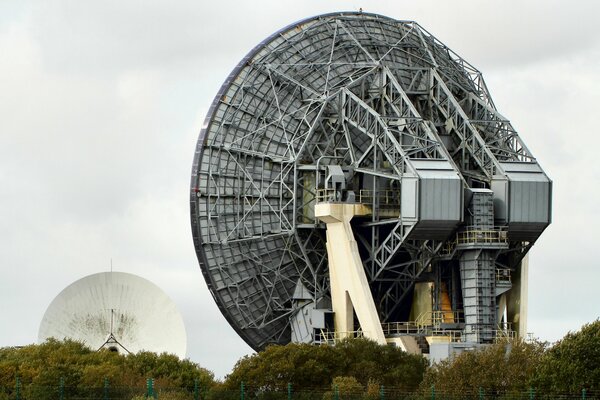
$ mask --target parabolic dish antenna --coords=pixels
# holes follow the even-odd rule
[[[249,345],[260,350],[270,343],[321,342],[332,330],[335,337],[359,331],[381,342],[412,335],[415,346],[434,334],[475,344],[489,343],[510,327],[520,335],[525,334],[527,268],[523,257],[551,221],[551,182],[507,118],[498,113],[480,72],[417,23],[366,13],[334,13],[313,17],[291,24],[262,41],[243,58],[226,79],[212,103],[198,138],[193,164],[190,191],[191,224],[196,252],[205,280],[223,315]]]
[[[61,340],[66,338],[81,341],[93,349],[105,348],[122,353],[135,353],[142,350],[160,353],[165,352],[174,354],[185,359],[187,342],[185,327],[181,316],[172,300],[157,286],[148,280],[132,274],[120,272],[104,272],[90,275],[76,281],[67,287],[52,301],[43,317],[39,330],[38,340],[40,343],[51,337]]]

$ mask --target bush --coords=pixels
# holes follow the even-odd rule
[[[531,385],[531,381],[540,363],[546,344],[539,342],[528,342],[518,339],[511,341],[506,341],[483,347],[473,351],[465,352],[453,358],[440,362],[429,368],[421,385],[423,391],[429,393],[433,385],[437,392],[455,396],[464,395],[478,396],[480,389],[494,396],[504,395],[511,393],[526,392]]]
[[[542,358],[533,383],[536,387],[548,393],[579,393],[583,388],[590,392],[600,393],[600,321],[597,320],[583,326],[580,331],[568,334],[550,348]]]
[[[379,345],[372,341],[364,339],[349,339],[332,346],[319,346],[293,343],[283,346],[269,346],[266,350],[239,360],[231,374],[227,376],[223,386],[230,391],[238,390],[242,382],[245,382],[248,394],[268,392],[287,393],[287,384],[291,382],[294,393],[330,388],[335,377],[353,378],[364,389],[369,383],[393,386],[406,391],[416,389],[421,381],[428,362],[421,356],[407,354],[398,348],[386,345]]]

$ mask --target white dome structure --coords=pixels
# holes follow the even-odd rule
[[[181,358],[185,358],[186,354],[187,336],[182,318],[173,301],[157,286],[148,280],[132,274],[120,272],[105,272],[90,275],[76,281],[61,291],[48,307],[39,328],[38,341],[42,342],[49,338],[62,339],[71,339],[83,342],[93,349],[105,348],[122,353],[135,353],[139,351],[165,352],[174,354]]]

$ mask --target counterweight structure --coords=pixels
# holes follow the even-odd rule
[[[551,219],[551,182],[509,121],[497,111],[480,72],[415,22],[362,13],[335,13],[310,18],[283,28],[255,47],[229,75],[213,102],[199,136],[193,164],[190,195],[192,232],[199,263],[211,293],[229,323],[252,348],[259,350],[271,343],[306,342],[322,343],[349,336],[366,336],[383,343],[392,342],[411,352],[431,352],[433,357],[490,342],[500,337],[526,334],[527,253]]]

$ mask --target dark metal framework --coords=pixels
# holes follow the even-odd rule
[[[466,188],[489,188],[494,177],[505,175],[503,162],[537,163],[508,120],[497,112],[480,72],[415,22],[362,13],[335,13],[306,19],[280,30],[255,47],[229,75],[213,102],[199,136],[194,159],[191,186],[191,219],[194,242],[200,265],[209,288],[224,316],[249,345],[258,350],[270,343],[290,342],[290,320],[298,310],[291,298],[299,282],[309,291],[314,302],[326,304],[329,294],[324,225],[315,220],[313,210],[317,188],[323,188],[327,165],[342,165],[356,191],[369,189],[373,215],[355,223],[355,233],[366,271],[382,322],[406,319],[406,301],[416,280],[438,263],[456,226],[437,234],[419,230],[418,219],[383,212],[377,194],[384,190],[402,191],[402,177],[415,174],[419,160],[438,160],[449,164]],[[514,242],[499,260],[508,268],[516,266],[536,237]]]

